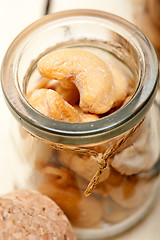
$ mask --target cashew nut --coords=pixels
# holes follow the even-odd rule
[[[68,186],[77,187],[78,185],[76,179],[76,178],[72,172],[67,169],[62,167],[60,168],[53,166],[48,166],[50,165],[46,166],[40,169],[42,174],[44,174],[45,177],[49,177],[47,178],[54,180],[52,181],[56,181],[57,184],[63,186],[63,187]]]
[[[106,187],[108,191],[109,196],[117,203],[123,207],[128,209],[137,207],[144,202],[149,195],[152,187],[153,187],[153,183],[152,181],[138,178],[138,176],[131,176],[127,177],[117,173],[117,172],[112,169],[111,173],[108,179],[108,182],[107,180],[105,181]],[[117,182],[113,182],[113,176],[115,176],[114,178],[117,178]],[[119,177],[121,180],[118,184],[118,182]]]
[[[129,102],[132,96],[128,96],[123,103],[123,105],[121,106],[123,106]]]
[[[101,218],[102,214],[102,210],[99,202],[93,197],[85,198],[83,195],[82,197],[80,191],[76,188],[69,186],[70,187],[61,186],[58,184],[53,180],[46,180],[39,186],[38,190],[49,197],[57,203],[68,217],[72,224],[78,227],[90,227],[96,224],[98,224]]]
[[[105,198],[108,194],[106,185],[102,183],[99,183],[94,190],[92,196],[94,196],[94,194],[97,198],[101,198],[102,196],[104,197],[105,195]],[[88,180],[84,179],[86,178],[81,177],[78,175],[76,175],[76,179],[79,189],[81,189],[84,193],[85,191],[86,190],[89,183]]]
[[[103,216],[103,218],[108,222],[112,223],[116,223],[121,222],[126,219],[134,213],[134,211],[130,209],[126,209],[121,206],[115,202],[109,197],[107,197],[102,200]]]
[[[99,116],[95,114],[86,113],[85,114],[79,106],[74,106],[75,108],[78,112],[80,116],[81,122],[88,122],[95,121],[99,119]]]
[[[152,165],[153,160],[152,160],[150,144],[150,131],[147,124],[144,122],[143,124],[128,141],[128,146],[126,147],[125,145],[125,149],[121,149],[122,151],[116,154],[111,162],[111,166],[115,169],[122,174],[129,175],[136,174],[142,171],[148,170]]]
[[[32,94],[28,96],[28,100],[30,104],[40,112],[45,115],[48,116],[49,116],[48,103],[47,105],[46,94],[47,90],[45,89],[38,89],[31,93]]]
[[[57,81],[57,82],[54,88],[52,89],[54,90],[61,95],[62,98],[70,104],[73,105],[77,104],[79,100],[79,94],[78,90],[74,84],[68,81],[62,81],[64,82]]]
[[[51,89],[55,91],[60,94],[63,99],[64,100],[68,102],[69,104],[74,105],[78,103],[79,99],[79,94],[78,90],[74,84],[66,81],[62,82],[55,80],[46,78],[42,77],[44,78],[41,78],[32,91],[28,92],[27,97],[29,99],[33,92],[38,89]]]
[[[89,122],[98,120],[100,118],[95,114],[88,114],[82,113],[80,114],[81,122]]]
[[[126,98],[128,94],[132,95],[134,91],[135,87],[135,83],[133,79],[132,79],[128,76],[127,76],[117,68],[113,65],[109,65],[110,68],[113,76],[114,84],[115,97],[113,106],[111,107],[116,107],[121,105],[124,101]]]
[[[38,65],[38,69],[41,75],[44,77],[61,81],[69,81],[75,84],[79,91],[80,95],[80,106],[84,111],[99,114],[104,113],[111,109],[114,101],[114,85],[111,72],[108,66],[99,58],[95,55],[89,52],[79,49],[61,49],[48,54],[39,60]]]
[[[90,181],[92,178],[96,173],[99,167],[99,166],[94,156],[91,156],[79,154],[72,152],[66,152],[60,151],[59,154],[59,160],[62,164],[76,173],[80,176]],[[108,173],[109,175],[108,168],[105,168],[99,180],[99,182],[101,182],[108,178]]]
[[[117,187],[121,185],[124,177],[113,169],[114,168],[110,168],[110,174],[107,179],[102,182],[99,183],[96,188],[94,192],[94,193],[98,193],[100,195],[104,197],[108,196],[109,190],[108,192],[108,187],[109,185]]]
[[[126,142],[124,145],[122,145],[114,155],[110,162],[110,165],[118,172],[125,175],[129,175],[136,174],[143,171],[147,171],[148,169],[152,168],[155,163],[156,162],[158,157],[157,152],[160,152],[155,149],[157,148],[152,146],[152,139],[155,138],[156,131],[155,126],[151,126],[150,121],[151,120],[146,117],[146,118],[142,124]],[[125,137],[125,134],[123,134],[119,136],[107,141],[93,147],[90,148],[100,153],[103,153],[117,142],[124,137]],[[154,153],[153,151],[152,149],[154,149]]]
[[[85,227],[83,228],[92,227],[97,227],[96,224],[97,226],[100,222],[102,215],[102,209],[100,203],[95,197],[91,197],[87,198],[83,196],[79,203],[78,202],[77,208],[73,213],[74,218],[72,218],[72,224],[78,227]]]
[[[63,120],[71,122],[80,122],[80,117],[76,109],[69,104],[65,101],[62,98],[58,93],[53,90],[49,89],[36,89],[32,94],[29,99],[30,104],[34,107],[39,111],[45,115],[53,118],[59,120]]]

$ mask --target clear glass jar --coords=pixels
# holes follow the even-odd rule
[[[20,188],[34,188],[53,199],[63,210],[71,222],[79,239],[102,239],[124,231],[139,221],[146,214],[153,204],[158,189],[160,165],[159,157],[160,129],[159,121],[160,115],[156,101],[154,101],[158,86],[158,64],[155,52],[150,43],[136,27],[123,19],[105,12],[89,10],[72,10],[49,15],[37,21],[24,30],[13,42],[6,53],[2,66],[2,87],[9,108],[17,121],[12,121],[12,132],[13,142],[20,170],[16,185]],[[26,94],[36,85],[40,77],[36,68],[37,61],[45,54],[56,49],[72,47],[86,49],[100,56],[103,60],[114,63],[134,78],[136,86],[135,92],[129,101],[116,111],[94,122],[80,123],[72,123],[55,120],[45,116],[33,108],[27,100]],[[89,197],[84,196],[85,189],[96,173],[101,175],[95,188]]]

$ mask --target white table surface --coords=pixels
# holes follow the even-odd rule
[[[29,0],[25,1],[21,0],[0,0],[0,64],[9,45],[16,35],[28,25],[42,16],[44,12],[45,0]],[[0,195],[8,191],[11,191],[13,187],[13,183],[12,179],[16,173],[17,169],[15,171],[15,157],[12,148],[9,135],[10,114],[4,101],[2,91],[0,88],[0,154]],[[131,21],[132,21],[131,13],[132,9],[130,4],[130,0],[83,0],[79,1],[73,0],[55,0],[52,4],[51,11],[57,11],[66,9],[79,8],[89,8],[109,11],[116,14],[124,17]],[[139,224],[131,230],[120,236],[113,238],[115,240],[160,240],[160,195],[151,213]]]

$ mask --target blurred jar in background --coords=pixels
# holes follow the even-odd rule
[[[159,42],[160,36],[160,0],[111,0],[113,1],[105,0],[83,0],[76,2],[78,1],[68,0],[67,1],[61,0],[51,0],[49,12],[53,12],[62,10],[73,9],[94,9],[99,10],[106,11],[119,16],[133,23],[138,26],[143,33],[147,36],[152,43],[158,55],[159,58],[160,56],[160,40]]]
[[[134,22],[143,32],[149,39],[152,43],[157,53],[159,59],[160,57],[160,1],[158,0],[133,0],[134,8],[133,16]]]
[[[133,0],[133,10],[134,8],[133,15],[133,23],[137,25],[140,29],[148,38],[152,43],[156,51],[158,57],[159,63],[159,69],[160,67],[160,0]],[[157,100],[160,107],[160,88],[157,95]]]

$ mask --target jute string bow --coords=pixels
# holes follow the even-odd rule
[[[116,142],[109,148],[103,153],[99,153],[93,150],[80,147],[71,146],[60,144],[54,143],[50,144],[50,146],[57,150],[62,151],[69,151],[76,152],[80,154],[91,155],[89,156],[94,156],[99,166],[99,167],[96,173],[91,180],[88,185],[87,188],[84,193],[85,196],[89,196],[93,191],[96,187],[99,182],[100,177],[105,169],[107,169],[107,177],[109,177],[110,171],[109,163],[114,154],[119,150],[119,148],[123,146],[126,142],[135,132],[140,126],[144,120],[144,118],[140,123],[126,133],[121,139]]]

